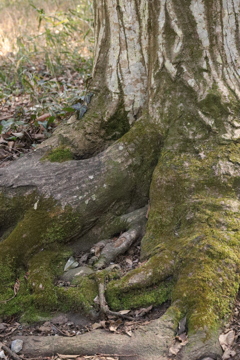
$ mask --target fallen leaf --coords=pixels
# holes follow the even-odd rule
[[[50,113],[46,113],[37,118],[36,119],[35,121],[38,121],[43,122],[44,121],[52,115]]]
[[[176,339],[181,342],[188,340],[186,339],[188,338],[186,333],[182,333],[182,334],[176,336],[175,339]]]
[[[92,325],[92,329],[94,330],[100,328],[102,328],[103,327],[101,323],[95,323]]]
[[[20,288],[20,283],[19,279],[17,279],[14,285],[14,295],[16,296]]]
[[[234,357],[236,355],[236,351],[230,349],[226,349],[223,355],[222,356],[222,360],[227,360]]]
[[[42,332],[48,332],[52,330],[52,324],[51,326],[50,322],[46,322],[41,326],[40,325],[39,330]]]
[[[126,258],[125,261],[128,266],[128,267],[132,267],[133,266],[133,262],[130,258]]]
[[[125,333],[130,337],[132,337],[132,331],[130,330],[125,330]]]
[[[169,354],[170,356],[173,355],[177,355],[180,350],[181,350],[182,346],[183,345],[179,342],[175,342],[170,348],[169,350]]]
[[[224,334],[221,334],[219,337],[219,342],[223,350],[225,350],[233,344],[235,337],[235,332],[234,330],[230,330],[230,331]]]
[[[118,325],[111,325],[110,324],[109,329],[111,332],[116,332],[118,327]]]
[[[136,316],[141,317],[139,316],[143,316],[152,310],[153,306],[151,304],[150,306],[146,308],[142,308],[136,311]]]
[[[22,132],[12,132],[12,135],[16,137],[21,139],[22,138],[24,137],[24,133]]]
[[[177,354],[181,349],[184,345],[185,346],[188,342],[187,338],[184,342],[183,340],[180,341],[175,338],[175,340],[173,344],[172,345],[169,350],[169,354],[170,356],[173,355],[177,355]]]
[[[129,310],[122,310],[118,312],[122,315],[123,315],[127,314],[131,311]]]

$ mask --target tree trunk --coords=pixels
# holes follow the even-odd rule
[[[95,57],[92,82],[89,89],[94,95],[86,115],[80,120],[62,125],[36,152],[0,170],[1,205],[0,226],[3,240],[0,245],[1,289],[13,284],[16,277],[23,278],[24,271],[30,272],[28,284],[23,284],[18,297],[3,306],[3,313],[19,312],[19,303],[25,310],[35,301],[33,308],[53,310],[61,308],[59,302],[64,302],[78,310],[91,311],[96,293],[96,285],[90,276],[81,281],[81,289],[91,288],[85,296],[78,296],[76,290],[64,291],[53,285],[53,279],[60,272],[59,265],[66,257],[66,248],[86,250],[99,241],[131,228],[121,221],[123,215],[144,207],[150,198],[150,209],[145,234],[141,241],[142,265],[119,279],[110,281],[107,286],[106,295],[109,306],[114,310],[162,303],[171,298],[172,304],[164,318],[157,322],[160,339],[168,318],[175,324],[186,315],[190,342],[183,351],[183,359],[194,359],[211,353],[213,358],[221,351],[214,344],[222,324],[230,314],[239,285],[240,172],[239,149],[240,130],[239,109],[240,90],[239,73],[240,65],[239,28],[240,0],[216,0],[138,0],[95,0]],[[166,351],[156,344],[155,350],[140,356],[138,346],[128,348],[136,354],[135,359],[167,358]],[[48,161],[51,154],[67,154],[70,150],[76,159],[59,164]],[[11,290],[0,293],[2,301],[11,295]],[[141,341],[141,330],[136,335],[136,345]],[[121,354],[127,354],[128,344],[125,349]],[[168,338],[174,334],[173,326]]]

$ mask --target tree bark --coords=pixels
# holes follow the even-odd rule
[[[150,198],[150,210],[145,234],[141,242],[141,256],[143,264],[120,279],[108,282],[106,293],[107,302],[113,310],[159,303],[171,298],[172,304],[168,313],[174,324],[186,315],[190,341],[183,352],[183,359],[194,359],[210,353],[216,357],[220,350],[215,347],[218,331],[230,313],[239,285],[240,166],[239,157],[240,122],[239,115],[240,85],[239,80],[240,56],[239,38],[240,0],[215,0],[154,0],[150,1],[100,0],[94,1],[95,17],[95,56],[92,82],[89,89],[94,95],[88,111],[82,120],[60,126],[51,138],[29,157],[18,161],[0,171],[1,204],[2,212],[0,219],[3,240],[0,245],[0,255],[4,265],[3,287],[11,283],[16,275],[16,265],[29,269],[31,282],[30,286],[40,308],[44,308],[49,300],[46,289],[57,291],[52,284],[54,271],[44,272],[46,278],[50,276],[44,291],[40,290],[43,280],[35,265],[47,260],[41,253],[52,255],[55,263],[63,260],[56,259],[54,247],[69,244],[79,250],[89,249],[95,242],[126,230],[126,225],[118,221],[123,215],[145,206]],[[71,151],[76,159],[59,164],[48,162],[46,153],[44,162],[39,160],[50,147],[50,153],[63,148]],[[58,308],[60,299],[69,299],[61,291],[48,308]],[[166,351],[153,342],[157,358],[166,358]],[[136,359],[156,359],[146,352],[143,356],[137,352]],[[158,322],[160,338],[165,325],[164,320]],[[139,331],[135,339],[142,338]],[[90,305],[84,302],[84,310]],[[24,211],[18,211],[20,205]]]

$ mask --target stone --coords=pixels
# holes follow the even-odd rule
[[[64,268],[64,271],[68,271],[69,269],[73,269],[79,266],[79,263],[71,256],[68,260]]]
[[[87,266],[83,266],[73,269],[71,269],[67,271],[62,275],[61,279],[65,281],[70,281],[74,278],[78,276],[86,276],[91,274],[94,273],[94,272],[91,267]]]
[[[17,340],[12,341],[11,346],[11,350],[16,353],[19,353],[22,349],[23,345],[23,341],[19,339],[15,339]]]
[[[0,359],[6,359],[6,357],[4,351],[2,351],[4,350],[0,351]]]

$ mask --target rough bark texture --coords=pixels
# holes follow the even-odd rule
[[[240,0],[151,0],[100,0],[95,2],[95,57],[91,89],[94,94],[89,110],[83,119],[61,126],[49,140],[34,154],[0,171],[1,203],[0,225],[3,240],[0,245],[2,289],[14,282],[15,276],[21,277],[27,268],[30,273],[30,282],[22,287],[22,293],[13,300],[14,307],[6,304],[3,311],[9,313],[19,311],[19,303],[27,304],[33,300],[39,309],[59,309],[59,301],[78,310],[91,311],[98,287],[91,276],[80,281],[81,295],[71,288],[69,292],[54,288],[53,281],[58,272],[51,264],[59,264],[67,257],[66,250],[68,242],[75,249],[87,249],[100,240],[127,229],[121,220],[122,216],[146,205],[150,197],[150,209],[146,232],[141,243],[142,266],[130,272],[122,278],[109,281],[105,295],[112,310],[161,303],[171,298],[173,304],[168,313],[174,324],[186,315],[190,338],[182,358],[192,360],[208,353],[220,353],[214,345],[221,323],[229,316],[239,285],[240,171],[239,155],[240,123],[239,115],[240,85],[239,80],[240,58],[239,38]],[[165,344],[155,342],[150,345],[154,347],[153,354],[142,348],[139,354],[138,345],[142,340],[141,331],[136,334],[136,345],[123,344],[129,352],[134,351],[136,359],[166,358]],[[79,159],[59,164],[47,161],[48,155],[61,153],[63,149]],[[156,323],[160,339],[166,330],[166,338],[172,338],[163,319]],[[112,337],[115,354],[122,350]],[[48,151],[44,160],[40,161],[45,146]],[[10,291],[0,296],[2,300],[11,295]]]

